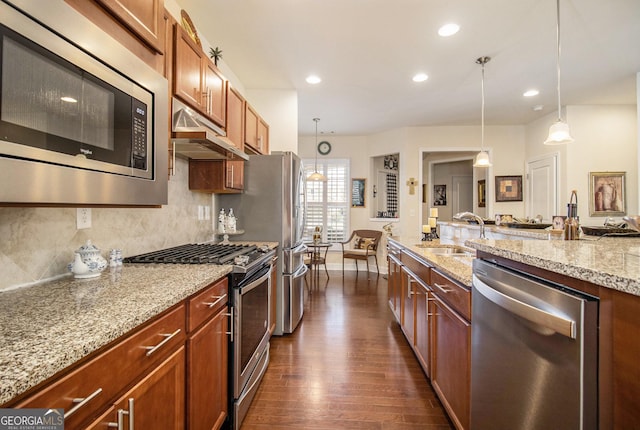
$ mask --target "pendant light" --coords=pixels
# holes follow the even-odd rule
[[[559,145],[573,142],[575,140],[571,137],[568,124],[562,120],[561,110],[560,85],[560,76],[561,72],[560,67],[560,55],[561,51],[560,36],[560,0],[556,0],[557,6],[557,24],[556,28],[557,32],[557,88],[558,110],[558,120],[550,127],[548,136],[544,143],[546,145]]]
[[[307,181],[326,182],[328,178],[322,174],[318,172],[317,166],[318,140],[318,124],[319,118],[314,118],[313,120],[315,123],[315,148],[314,146],[315,154],[315,158],[314,173],[313,173],[307,177]]]
[[[481,151],[477,155],[473,167],[491,167],[492,163],[490,162],[489,155],[484,149],[484,120],[485,102],[484,79],[484,67],[486,63],[490,61],[491,57],[484,56],[477,59],[476,63],[482,66],[481,95]]]

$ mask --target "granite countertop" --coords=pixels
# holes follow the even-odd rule
[[[233,267],[229,265],[126,264],[117,268],[107,268],[98,279],[75,279],[70,276],[54,281],[0,293],[0,325],[2,329],[0,339],[0,404],[3,404],[133,329],[229,273]]]
[[[472,276],[472,262],[475,257],[471,256],[449,256],[431,253],[428,248],[449,247],[453,246],[466,248],[473,253],[474,250],[463,245],[442,244],[438,239],[430,241],[422,241],[418,238],[393,236],[388,239],[394,241],[409,251],[415,256],[424,260],[442,273],[470,288]]]
[[[634,238],[603,238],[585,239],[572,241],[550,240],[492,240],[472,239],[464,242],[468,246],[487,253],[576,278],[601,286],[640,296],[640,239]]]
[[[539,229],[515,228],[504,226],[498,226],[494,224],[485,224],[485,234],[490,232],[509,235],[515,238],[521,237],[524,238],[545,240],[554,239],[558,239],[562,240],[563,236],[563,230]],[[478,231],[477,235],[479,237],[481,225],[455,221],[450,222],[444,221],[439,221],[438,224],[448,226]]]

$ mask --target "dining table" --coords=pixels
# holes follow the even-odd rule
[[[332,245],[331,243],[319,242],[305,242],[305,244],[309,250],[309,263],[311,271],[311,291],[315,287],[316,289],[319,285],[319,266],[324,263],[326,268],[326,252]]]

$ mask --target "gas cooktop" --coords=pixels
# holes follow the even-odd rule
[[[240,258],[246,265],[251,259],[251,254],[257,253],[257,246],[253,245],[223,244],[187,244],[125,258],[123,262],[130,263],[157,263],[180,264],[237,264],[236,257],[246,256],[250,258]]]

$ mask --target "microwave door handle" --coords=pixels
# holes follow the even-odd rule
[[[576,322],[565,318],[516,299],[493,288],[488,284],[492,281],[478,274],[473,274],[473,286],[480,294],[497,305],[510,312],[524,319],[554,331],[564,336],[574,339],[576,338]]]

